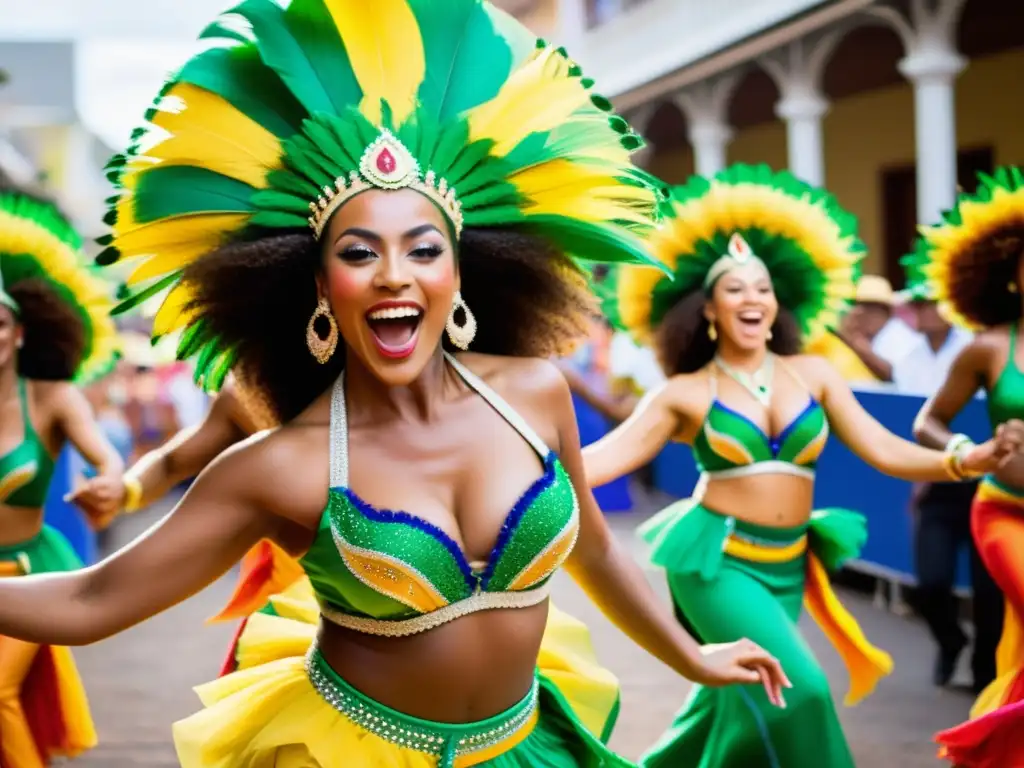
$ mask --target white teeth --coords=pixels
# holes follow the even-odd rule
[[[377,310],[369,314],[369,320],[377,320],[396,319],[408,317],[417,318],[421,315],[421,311],[417,308],[409,306],[393,307]]]

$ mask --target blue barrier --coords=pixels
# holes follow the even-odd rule
[[[580,436],[581,445],[587,445],[597,441],[609,431],[610,425],[606,419],[574,393],[572,397]],[[629,479],[624,477],[592,490],[601,510],[606,513],[627,512],[632,508],[632,500],[629,488]]]
[[[80,511],[72,504],[65,502],[63,497],[70,491],[74,477],[83,475],[86,465],[84,461],[71,447],[66,447],[58,457],[44,507],[44,516],[45,522],[57,529],[67,538],[83,562],[87,564],[95,562],[97,558],[97,549],[96,534],[88,524]]]
[[[905,583],[914,583],[913,542],[913,521],[910,511],[911,484],[883,475],[860,460],[834,436],[818,462],[814,504],[818,507],[844,507],[864,514],[868,523],[869,538],[860,558],[851,567],[889,580]],[[880,422],[893,433],[912,440],[911,425],[923,402],[923,398],[879,391],[856,392],[857,400]],[[688,445],[672,444],[664,449],[655,461],[655,484],[660,490],[677,497],[685,497],[691,494],[698,478]],[[963,432],[979,442],[987,439],[991,433],[983,399],[971,401],[954,423],[954,431]],[[961,557],[956,586],[966,588],[969,583],[966,551]]]

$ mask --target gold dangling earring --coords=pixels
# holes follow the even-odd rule
[[[446,323],[446,330],[449,338],[453,345],[463,351],[467,350],[475,337],[477,329],[476,319],[458,290],[454,297],[452,308]],[[455,313],[461,309],[464,314],[464,322],[460,325],[455,318]]]
[[[717,330],[715,325],[712,321],[708,327],[708,336],[711,341],[717,341],[718,335]]]
[[[1007,286],[1009,292],[1014,294],[1018,292],[1018,287],[1016,283],[1012,281],[1010,281]]]
[[[331,358],[336,350],[339,334],[337,324],[331,312],[327,300],[321,297],[307,325],[306,338],[307,347],[315,360],[322,365],[327,363]],[[321,317],[326,318],[329,326],[327,338],[321,339],[315,328],[316,320]]]

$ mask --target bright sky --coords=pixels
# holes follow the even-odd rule
[[[197,48],[196,37],[219,12],[236,4],[230,0],[95,0],[0,0],[0,40],[75,40],[77,60],[76,85],[78,109],[86,126],[114,149],[121,148],[158,91],[167,75],[181,65]]]

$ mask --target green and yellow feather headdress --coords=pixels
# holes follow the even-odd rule
[[[156,337],[186,326],[180,355],[200,354],[200,369],[219,379],[232,363],[224,350],[194,348],[186,290],[178,284],[183,267],[232,237],[245,237],[247,230],[310,228],[317,237],[333,210],[362,189],[411,187],[429,196],[449,217],[457,233],[464,227],[517,227],[529,232],[580,258],[607,262],[650,262],[641,239],[657,209],[657,193],[649,178],[632,166],[628,157],[643,143],[561,50],[545,45],[508,15],[478,0],[244,0],[202,33],[214,46],[187,62],[163,89],[132,147],[111,162],[111,177],[120,188],[106,220],[113,228],[100,264],[138,260],[127,281],[135,295],[121,310],[162,291],[171,290],[153,322]]]
[[[650,252],[670,269],[671,277],[642,266],[622,266],[615,269],[609,288],[605,289],[605,311],[614,324],[629,331],[640,343],[648,343],[666,313],[683,297],[702,288],[731,261],[757,258],[770,273],[779,303],[794,314],[807,341],[835,326],[851,300],[866,248],[857,235],[856,217],[842,209],[831,194],[802,182],[787,171],[776,172],[765,166],[734,165],[710,179],[694,176],[684,185],[672,189],[664,208],[664,222],[649,237]]]
[[[82,251],[82,239],[54,205],[15,191],[2,191],[0,197],[0,301],[19,315],[20,309],[5,289],[29,278],[44,279],[54,288],[61,299],[74,309],[84,324],[86,343],[84,353],[74,377],[76,383],[87,383],[109,372],[118,357],[118,335],[110,313],[113,306],[112,287],[98,276]]]
[[[950,321],[973,330],[1009,322],[1020,317],[1020,287],[1017,283],[1017,271],[1020,258],[1024,251],[1024,172],[1018,167],[1001,167],[993,175],[979,174],[979,185],[974,193],[960,193],[954,208],[944,213],[940,224],[922,227],[914,248],[902,261],[907,273],[908,287],[925,290],[936,300]]]

